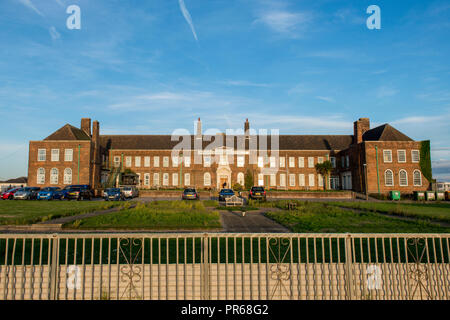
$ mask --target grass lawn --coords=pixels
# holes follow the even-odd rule
[[[41,201],[19,200],[0,200],[0,225],[20,225],[31,224],[61,217],[91,212],[121,205],[125,204],[122,202],[84,201]]]
[[[270,218],[287,227],[294,232],[331,233],[342,233],[346,232],[355,233],[446,233],[450,232],[450,228],[434,225],[424,220],[413,221],[401,220],[396,218],[384,216],[374,212],[368,212],[358,213],[336,207],[336,206],[318,202],[305,202],[297,201],[297,209],[293,210],[284,210],[280,212],[270,212],[265,214]],[[282,201],[271,204],[285,209]]]
[[[140,203],[134,208],[99,216],[76,221],[65,226],[68,228],[93,229],[107,229],[111,228],[126,229],[198,229],[221,228],[219,212],[206,209],[204,203],[200,201],[180,201],[157,201],[146,203]]]
[[[373,212],[381,212],[401,216],[412,217],[427,220],[432,220],[450,223],[450,203],[443,202],[425,203],[379,202],[330,202],[329,205],[361,209]]]

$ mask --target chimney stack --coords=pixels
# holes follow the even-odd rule
[[[355,143],[359,143],[363,142],[363,134],[370,129],[370,122],[369,118],[360,118],[360,119],[354,122],[354,141]]]
[[[99,123],[96,119],[95,121],[93,121],[92,135],[92,139],[94,143],[98,143],[99,141]]]
[[[91,136],[91,119],[89,118],[82,118],[81,121],[81,130],[82,130],[87,134],[90,136]]]
[[[202,124],[199,116],[196,127],[196,137],[198,138],[202,136]]]
[[[244,125],[244,131],[246,136],[249,136],[250,125],[247,117],[245,124]]]

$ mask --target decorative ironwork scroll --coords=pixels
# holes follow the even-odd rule
[[[141,266],[135,265],[136,260],[142,252],[142,240],[140,239],[123,238],[119,240],[119,247],[121,254],[125,260],[126,265],[121,266],[120,271],[120,277],[121,281],[127,283],[127,284],[119,299],[122,299],[126,294],[126,298],[130,300],[135,299],[141,299],[135,284],[141,280],[141,274],[142,270]]]
[[[277,291],[279,291],[282,297],[284,291],[289,297],[290,295],[289,290],[285,283],[285,282],[290,280],[291,276],[290,264],[287,263],[286,258],[291,249],[291,241],[287,238],[269,238],[268,243],[269,250],[270,254],[268,263],[270,263],[270,258],[274,258],[275,263],[271,264],[269,269],[271,279],[276,281],[276,282],[271,292],[269,299],[272,299]]]
[[[410,293],[410,299],[414,298],[415,295],[418,291],[420,294],[420,298],[423,299],[425,294],[427,299],[432,299],[432,295],[428,289],[427,285],[429,278],[428,270],[426,265],[422,261],[426,252],[426,238],[411,238],[407,240],[407,247],[408,253],[412,256],[413,262],[408,264],[408,277],[412,284],[412,290]]]

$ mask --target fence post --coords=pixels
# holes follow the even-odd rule
[[[209,253],[209,237],[207,233],[205,233],[203,238],[202,239],[202,248],[201,271],[201,286],[202,290],[201,295],[201,299],[205,300],[209,300],[210,298],[210,292],[209,269],[209,258],[210,260]]]
[[[56,300],[57,283],[59,267],[58,269],[58,262],[59,242],[59,238],[57,234],[53,234],[51,239],[52,245],[52,253],[50,271],[50,300]]]
[[[355,297],[354,298],[353,285],[353,272],[352,251],[352,246],[351,242],[352,238],[351,234],[347,234],[346,238],[345,239],[345,258],[346,272],[345,270],[346,277],[345,279],[346,283],[347,299],[353,300]]]

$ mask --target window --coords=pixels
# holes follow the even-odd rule
[[[65,153],[64,160],[67,161],[73,161],[73,149],[65,149]]]
[[[137,173],[137,179],[138,177],[137,181],[137,185],[140,186],[141,186],[141,180],[142,182],[141,177],[141,173]]]
[[[121,161],[121,160],[120,156],[114,156],[114,167],[120,167]]]
[[[237,159],[237,167],[244,167],[245,163],[245,156],[238,156]]]
[[[279,158],[280,162],[280,167],[283,168],[285,167],[285,157],[281,157]]]
[[[37,171],[37,184],[45,184],[45,169],[43,168],[39,168]]]
[[[289,186],[294,187],[295,187],[295,174],[289,174]]]
[[[258,174],[258,186],[264,186],[264,175],[262,174]]]
[[[264,166],[264,161],[263,157],[258,157],[258,167],[261,168]]]
[[[270,168],[276,168],[276,157],[272,156],[269,158],[270,166]]]
[[[400,150],[396,151],[398,152],[398,162],[401,163],[405,163],[406,161],[406,151],[404,150]]]
[[[313,168],[314,166],[314,157],[308,157],[308,166],[309,168]]]
[[[414,186],[422,186],[421,172],[419,170],[415,170],[413,173],[413,182]]]
[[[144,157],[144,167],[150,167],[150,163],[151,161],[149,156],[145,156],[147,157]]]
[[[211,156],[204,156],[204,167],[210,167],[211,165]],[[238,167],[239,165],[239,156],[238,158]]]
[[[336,168],[336,158],[334,157],[330,157],[330,161],[332,165],[332,168]]]
[[[323,187],[323,176],[320,174],[317,175],[318,181],[318,185],[319,187]]]
[[[172,176],[172,185],[174,186],[178,186],[178,175],[177,173],[173,173]]]
[[[385,185],[388,186],[392,186],[394,185],[393,176],[393,172],[389,169],[385,171]]]
[[[132,158],[131,156],[127,156],[125,159],[125,163],[126,167],[131,167],[132,165]]]
[[[298,157],[298,167],[300,168],[304,168],[304,157]]]
[[[281,187],[285,187],[286,185],[286,175],[284,174],[280,174],[280,185]]]
[[[400,170],[399,173],[399,185],[402,186],[407,186],[408,184],[407,176],[407,172],[404,170]]]
[[[318,161],[316,162],[321,163],[325,162],[324,161],[324,158],[322,157],[318,157]]]
[[[349,155],[346,155],[346,167],[349,168],[350,166],[350,164]]]
[[[55,162],[58,161],[59,161],[59,149],[51,149],[51,161]]]
[[[160,161],[159,156],[155,156],[154,159],[154,167],[159,167],[159,163]]]
[[[65,185],[69,185],[72,184],[72,170],[70,168],[66,168],[64,171],[64,183]]]
[[[299,174],[299,186],[304,187],[305,185],[305,175],[303,174]]]
[[[383,150],[383,159],[385,163],[391,163],[392,161],[392,151],[390,150]]]
[[[174,167],[178,167],[178,165],[179,159],[177,155],[176,157],[172,157],[172,166]]]
[[[191,184],[190,181],[190,175],[189,173],[185,173],[184,176],[184,184],[185,186],[189,186]]]
[[[169,174],[167,173],[163,173],[163,186],[168,186],[169,184]]]
[[[150,175],[149,173],[145,173],[144,176],[144,186],[150,186]]]
[[[191,161],[191,160],[190,156],[186,156],[185,158],[184,156],[184,166],[186,167],[190,167]]]
[[[420,159],[420,157],[419,150],[412,150],[411,153],[411,159],[413,163],[418,163]]]
[[[314,174],[309,174],[309,186],[311,187],[315,186],[315,182],[314,178],[315,180]]]
[[[46,149],[38,149],[38,161],[46,161]]]
[[[135,167],[140,167],[141,165],[141,158],[140,156],[136,156],[135,159]]]
[[[245,184],[244,173],[240,172],[237,175],[237,183],[241,185],[242,186],[246,185]]]
[[[270,174],[270,186],[276,186],[276,175],[274,174]]]
[[[153,181],[153,185],[155,186],[159,186],[160,184],[160,180],[159,173],[154,173]]]
[[[211,177],[210,172],[209,174],[208,172],[204,174],[204,186],[210,186],[211,184]]]
[[[52,168],[50,171],[50,184],[58,184],[58,169],[56,168]]]
[[[295,168],[295,157],[289,157],[289,167],[293,168],[294,166]]]
[[[163,167],[169,167],[169,157],[165,156],[164,158],[163,156]]]
[[[344,168],[345,166],[345,158],[343,155],[341,158],[341,167]]]

